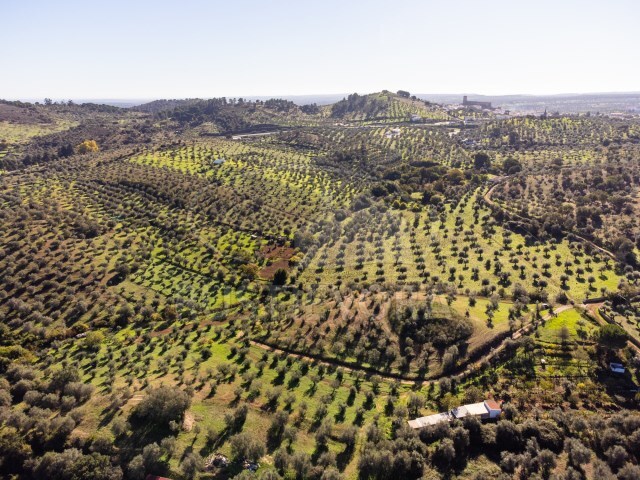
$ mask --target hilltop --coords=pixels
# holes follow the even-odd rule
[[[413,119],[417,121],[430,120],[444,120],[449,118],[443,110],[434,104],[419,99],[408,92],[400,91],[394,94],[388,91],[365,95],[353,94],[325,108],[327,109],[331,117],[347,120],[359,120],[364,121],[368,120],[385,121],[405,121]]]
[[[312,125],[337,120],[353,122],[358,121],[400,122],[449,119],[444,110],[436,105],[411,97],[408,93],[396,94],[386,91],[365,95],[352,94],[335,103],[322,106],[315,104],[298,105],[290,100],[280,99],[257,100],[233,99],[222,98],[205,100],[196,99],[182,100],[166,100],[156,101],[136,107],[135,110],[152,113],[161,118],[167,118],[194,126],[212,122],[222,133],[236,133],[266,126]]]

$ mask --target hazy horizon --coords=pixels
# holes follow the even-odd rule
[[[399,1],[391,5],[383,1],[317,3],[278,1],[267,4],[253,0],[233,2],[187,0],[178,6],[169,1],[112,2],[97,5],[73,0],[52,3],[36,0],[2,2],[0,15],[7,20],[0,33],[0,45],[8,68],[0,78],[0,97],[10,99],[139,99],[216,97],[259,97],[321,95],[307,92],[368,92],[403,89],[435,95],[477,91],[479,95],[540,95],[638,91],[640,33],[635,24],[640,15],[640,4],[629,0],[610,1],[606,6],[594,1],[540,2],[523,5],[504,0],[482,2],[465,1],[446,5],[439,2]]]
[[[49,97],[39,98],[14,98],[0,97],[0,100],[25,102],[30,103],[43,102],[44,98],[49,98],[55,102],[64,102],[70,100],[76,103],[85,103],[114,102],[139,104],[161,100],[174,100],[223,98],[242,98],[248,100],[263,100],[273,98],[279,98],[292,100],[299,99],[316,99],[326,98],[327,103],[332,103],[338,99],[354,93],[365,95],[377,92],[355,92],[295,94],[255,95],[243,95],[233,96],[229,95],[194,97],[174,97],[168,96],[141,98],[131,97],[107,98],[94,97],[80,98]],[[445,93],[409,92],[420,98],[431,96],[435,98],[460,97],[460,102],[464,95],[480,99],[489,98],[527,98],[534,99],[597,96],[640,95],[640,91],[587,92],[580,93],[572,92],[552,93],[542,95],[525,93],[507,94],[485,94],[469,92],[449,92]]]

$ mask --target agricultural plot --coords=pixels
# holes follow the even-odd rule
[[[507,146],[525,146],[544,145],[545,148],[563,146],[575,147],[579,145],[600,146],[616,141],[624,141],[638,137],[640,130],[636,123],[628,124],[605,117],[597,118],[591,118],[583,116],[562,116],[543,119],[524,117],[520,117],[498,122],[488,122],[477,129],[473,137],[486,148],[496,149]]]
[[[584,317],[576,309],[569,309],[561,312],[547,320],[543,324],[540,328],[539,333],[536,337],[540,342],[559,345],[563,343],[574,343],[585,340],[596,330],[596,325]]]
[[[0,141],[4,140],[11,145],[18,145],[23,144],[33,138],[38,137],[71,129],[79,123],[71,121],[60,121],[48,123],[22,124],[11,123],[6,121],[0,121]]]
[[[392,295],[365,293],[358,295],[342,296],[337,293],[329,299],[319,298],[302,306],[297,302],[295,311],[267,312],[254,330],[260,343],[267,345],[279,346],[288,351],[342,365],[365,369],[382,374],[397,374],[414,378],[416,372],[425,377],[437,377],[451,370],[482,349],[486,349],[501,338],[505,338],[510,330],[514,331],[530,323],[535,307],[487,299],[417,292],[399,292]],[[449,346],[456,346],[454,363],[446,364],[446,351]]]
[[[510,210],[524,218],[533,219],[540,225],[540,229],[553,235],[562,229],[572,229],[623,256],[634,250],[633,244],[622,243],[626,230],[638,231],[637,216],[638,211],[637,194],[637,186],[633,182],[629,187],[629,193],[612,195],[612,192],[620,192],[625,181],[616,168],[617,173],[603,169],[586,169],[580,172],[570,171],[563,171],[553,178],[549,174],[539,176],[529,175],[524,182],[516,183],[506,182],[497,189],[496,198],[504,204],[508,202]],[[579,195],[566,196],[563,192],[565,188],[579,182],[582,185],[594,185]],[[551,211],[545,206],[552,199],[563,202]]]
[[[265,223],[278,224],[278,231],[273,227],[263,232],[268,234],[290,236],[292,232],[304,226],[307,221],[316,222],[324,219],[334,210],[347,207],[352,199],[360,191],[349,180],[339,179],[317,168],[308,156],[288,151],[230,142],[221,142],[212,147],[197,149],[189,148],[176,152],[150,153],[132,158],[132,162],[162,168],[174,169],[183,173],[202,176],[225,192],[230,191],[252,210],[251,216],[259,217]],[[246,217],[236,210],[237,206],[231,203],[229,212],[224,212],[221,221]],[[259,223],[253,230],[259,230]]]
[[[384,126],[374,125],[372,126],[356,126],[348,128],[325,128],[313,130],[314,136],[308,141],[322,151],[331,152],[331,150],[342,149],[351,152],[356,156],[365,148],[365,152],[363,160],[378,168],[400,167],[404,163],[408,164],[413,163],[437,164],[458,167],[470,164],[472,160],[471,156],[455,142],[451,135],[452,129],[445,126],[419,125],[412,125]]]
[[[637,208],[637,124],[596,117],[520,118],[498,121],[489,113],[475,112],[483,122],[453,128],[443,107],[385,92],[364,97],[354,95],[330,107],[298,106],[283,100],[255,102],[222,99],[155,102],[131,113],[110,113],[110,107],[55,106],[56,111],[82,123],[76,129],[27,142],[11,155],[0,188],[0,445],[19,445],[36,468],[45,469],[49,459],[74,455],[128,478],[159,474],[182,480],[248,477],[244,467],[257,468],[256,478],[362,479],[367,478],[455,478],[546,475],[521,459],[543,450],[558,461],[551,474],[564,475],[576,441],[592,449],[591,460],[570,466],[577,472],[601,470],[615,455],[602,444],[623,433],[632,439],[638,423],[621,408],[635,408],[638,373],[634,351],[626,341],[638,337]],[[414,433],[406,420],[489,398],[504,400],[502,422],[480,424],[472,419]],[[638,453],[615,440],[616,454],[635,467]],[[98,134],[99,151],[77,152],[89,131]],[[216,452],[231,459],[227,468],[203,466]],[[625,364],[626,375],[606,377],[608,361]],[[0,447],[0,475],[16,473],[8,469]],[[35,115],[55,111],[44,106],[32,109]],[[410,115],[420,115],[425,122],[408,122]],[[602,328],[607,320],[623,328]],[[581,314],[585,299],[595,300]],[[84,124],[84,115],[100,122]]]
[[[237,335],[243,326],[227,327],[190,324],[178,329],[137,332],[128,328],[121,330],[112,340],[103,342],[98,351],[92,352],[82,340],[67,344],[47,359],[52,364],[66,358],[76,358],[84,380],[92,385],[109,401],[93,400],[85,407],[87,413],[79,427],[82,431],[95,431],[97,436],[106,436],[121,447],[132,441],[129,435],[113,434],[141,399],[140,390],[175,382],[191,390],[193,395],[188,424],[178,438],[176,450],[192,449],[204,457],[216,451],[233,457],[228,438],[246,428],[259,433],[257,438],[268,446],[266,451],[273,455],[280,446],[310,455],[314,454],[318,428],[328,429],[327,448],[338,457],[342,468],[351,471],[357,460],[354,435],[360,425],[377,416],[380,428],[389,428],[391,423],[386,400],[392,397],[395,402],[406,403],[411,389],[407,386],[383,382],[341,369],[281,355],[256,346],[246,346]],[[272,418],[277,415],[283,416],[286,434],[273,434]],[[179,457],[168,457],[169,470],[179,473]],[[149,439],[159,441],[171,432],[160,432]],[[267,463],[262,469],[272,469]]]
[[[616,288],[620,277],[609,257],[589,256],[577,246],[566,242],[532,243],[523,236],[504,229],[494,222],[489,211],[478,203],[479,195],[475,193],[468,196],[455,208],[439,213],[435,211],[417,212],[396,211],[392,209],[381,212],[376,209],[359,213],[344,225],[340,240],[320,248],[302,277],[305,281],[329,284],[329,279],[355,284],[389,283],[410,284],[444,283],[459,291],[485,296],[520,285],[530,292],[545,290],[550,299],[565,291],[578,300],[597,294],[603,288],[610,291]]]

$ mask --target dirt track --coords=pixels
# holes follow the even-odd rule
[[[412,378],[398,374],[391,374],[383,372],[367,367],[360,367],[337,360],[323,359],[317,356],[313,356],[280,348],[264,343],[252,339],[250,343],[265,350],[287,354],[297,358],[306,360],[327,366],[336,367],[340,367],[347,371],[352,372],[358,371],[367,374],[374,374],[389,380],[399,380],[402,384],[413,385],[419,384],[423,385],[431,383],[443,377],[460,378],[468,374],[473,370],[478,368],[483,363],[490,360],[503,351],[507,340],[520,338],[532,325],[528,324],[513,332],[511,336],[506,338],[498,347],[492,349],[490,353],[479,360],[469,365],[462,371],[453,375],[443,375],[437,378],[427,380],[427,379]],[[553,310],[553,316],[565,311],[575,307],[572,305],[563,305]],[[551,319],[552,313],[549,313],[542,318],[546,320]]]
[[[530,221],[530,219],[521,216],[515,213],[509,211],[498,204],[491,199],[491,196],[496,188],[500,186],[504,181],[504,179],[499,179],[484,195],[483,197],[487,204],[501,210],[507,215],[514,218],[525,221]],[[571,232],[574,236],[590,246],[594,249],[609,257],[616,262],[618,261],[615,255],[610,251],[597,245],[591,241],[578,234]]]

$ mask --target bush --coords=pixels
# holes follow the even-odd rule
[[[49,386],[49,390],[61,392],[67,385],[73,383],[80,382],[81,379],[78,371],[75,367],[66,366],[61,369],[54,372],[51,376]]]
[[[232,456],[237,460],[243,460],[245,459],[253,461],[257,461],[265,454],[265,446],[257,439],[248,433],[245,432],[234,435],[230,440]]]
[[[520,451],[522,448],[522,435],[517,425],[510,421],[506,420],[502,420],[497,424],[496,431],[496,442],[497,446],[500,451]]]
[[[542,420],[536,421],[532,419],[527,419],[520,427],[524,439],[535,438],[541,448],[550,450],[558,454],[562,450],[564,439],[564,432],[554,423],[547,420]]]
[[[81,143],[77,145],[75,149],[76,153],[81,154],[90,153],[99,151],[98,145],[97,144],[95,140],[86,140]]]
[[[83,455],[78,449],[68,449],[60,453],[54,452],[48,452],[43,456],[37,460],[33,467],[33,477],[51,480],[65,480],[69,479],[86,480],[121,480],[123,475],[121,468],[112,466],[109,457],[95,453],[88,455]]]
[[[187,409],[190,407],[190,398],[186,393],[177,388],[167,387],[161,387],[151,390],[141,402],[136,406],[132,412],[132,418],[135,420],[149,422],[156,426],[167,427],[171,421],[177,422],[181,422]]]
[[[197,452],[192,452],[187,455],[184,459],[181,464],[181,469],[185,478],[190,480],[196,477],[197,473],[204,469],[204,462],[201,456]]]
[[[456,457],[456,451],[453,442],[450,438],[444,438],[438,445],[434,453],[433,459],[433,463],[443,470],[448,470]]]
[[[615,324],[608,324],[601,327],[598,333],[598,342],[600,346],[610,349],[619,349],[625,347],[627,340],[627,333],[619,326]]]
[[[640,467],[636,465],[628,464],[618,472],[618,479],[623,480],[637,480],[640,476]]]

